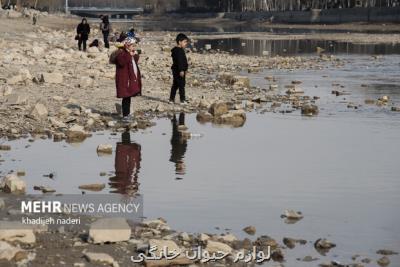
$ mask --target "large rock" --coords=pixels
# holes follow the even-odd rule
[[[168,259],[164,258],[158,260],[156,259],[146,259],[145,262],[145,266],[148,267],[153,267],[172,266],[199,266],[197,265],[193,265],[194,262],[186,257],[181,255],[176,258],[172,259]]]
[[[198,106],[200,108],[209,109],[209,108],[211,104],[205,99],[201,99]]]
[[[63,75],[60,73],[42,73],[41,76],[41,82],[43,82],[53,84],[59,84],[63,83]]]
[[[223,242],[231,243],[238,240],[236,236],[235,235],[228,233],[230,234],[224,234],[216,237],[217,240]]]
[[[226,72],[220,72],[217,77],[218,81],[220,81],[220,82],[225,84],[232,85],[235,83],[234,75],[232,73]]]
[[[86,131],[85,131],[83,126],[77,125],[73,125],[75,126],[70,127],[66,134],[67,137],[67,141],[71,143],[80,142],[84,141],[86,139],[87,135]]]
[[[4,84],[5,85],[0,85],[0,96],[7,96],[12,94],[13,88],[8,85]]]
[[[231,253],[233,249],[228,245],[221,242],[209,240],[207,242],[206,250],[210,253],[224,252],[225,253]]]
[[[61,107],[59,111],[59,114],[62,116],[69,116],[72,112],[72,110],[68,108],[64,107]]]
[[[36,55],[40,55],[44,53],[45,51],[46,50],[42,47],[40,46],[33,46],[32,49],[33,54]]]
[[[65,128],[68,126],[63,122],[54,117],[50,117],[49,120],[53,127],[60,128]]]
[[[105,253],[99,253],[89,252],[85,252],[84,255],[87,260],[91,263],[96,264],[105,264],[113,266],[118,266],[118,263],[109,255]]]
[[[9,174],[4,177],[0,183],[0,188],[4,189],[2,190],[9,193],[14,193],[18,194],[21,193],[25,193],[26,189],[26,183],[21,178],[14,174]]]
[[[9,244],[3,241],[0,241],[0,260],[5,260],[9,261],[13,260],[18,253],[23,252],[23,250],[19,248],[12,246]]]
[[[27,95],[17,94],[12,94],[7,96],[7,104],[12,105],[17,105],[26,104],[28,99]]]
[[[13,85],[23,82],[24,80],[23,76],[21,74],[17,74],[17,75],[12,76],[8,78],[7,79],[7,84],[12,85]]]
[[[245,76],[241,76],[237,75],[238,76],[234,76],[234,85],[244,87],[250,87],[250,82],[249,78]]]
[[[88,87],[92,87],[94,84],[94,80],[91,78],[86,76],[82,76],[84,77],[81,77],[79,83],[79,87],[84,88]]]
[[[284,211],[283,217],[294,220],[299,220],[303,218],[304,217],[302,213],[300,212],[288,209]]]
[[[306,104],[301,107],[301,114],[306,116],[310,116],[317,115],[319,112],[318,106],[310,104]]]
[[[196,117],[196,120],[200,123],[204,123],[212,121],[213,117],[210,113],[206,112],[199,112]]]
[[[238,127],[242,126],[245,123],[246,119],[246,113],[242,110],[234,110],[230,111],[226,114],[222,115],[219,119],[216,120],[216,123],[221,122],[219,123],[232,125]]]
[[[243,231],[250,235],[254,235],[256,232],[256,228],[253,226],[248,226],[244,228]]]
[[[15,11],[11,9],[7,11],[7,17],[11,19],[20,18],[22,17],[22,13]]]
[[[99,184],[90,184],[80,185],[78,188],[82,190],[94,191],[96,192],[101,191],[105,188],[105,184],[103,183]]]
[[[384,256],[383,257],[377,260],[377,264],[380,266],[385,267],[389,265],[390,263],[390,259],[388,257]]]
[[[29,70],[27,69],[20,69],[19,72],[20,76],[21,75],[23,80],[26,81],[24,80],[29,80],[31,81],[33,77],[32,76]]]
[[[38,120],[40,120],[46,118],[48,115],[48,111],[45,105],[41,103],[37,103],[32,110],[30,114],[31,116],[32,117]]]
[[[259,237],[254,241],[254,245],[262,248],[263,249],[268,247],[269,246],[273,249],[278,247],[278,242],[272,238],[266,235],[263,235]]]
[[[158,248],[153,252],[157,254],[155,255],[160,255],[164,248],[168,248],[168,251],[172,251],[175,250],[176,252],[180,252],[180,248],[179,247],[174,241],[170,240],[152,239],[150,239],[149,242],[150,247],[156,246],[154,247]]]
[[[17,221],[0,221],[0,240],[10,242],[19,242],[27,244],[32,244],[36,242],[35,234],[34,233],[33,228],[29,228],[27,225],[23,225],[21,222]]]
[[[101,155],[104,154],[112,154],[113,148],[111,144],[101,144],[99,145],[98,145],[97,149],[97,153]]]
[[[168,226],[165,220],[161,219],[155,219],[153,220],[149,220],[143,221],[142,225],[149,227],[149,228],[160,229],[164,229]]]
[[[227,104],[226,103],[218,102],[216,103],[214,103],[210,106],[209,113],[216,117],[222,116],[223,115],[229,112],[229,109]]]
[[[324,238],[319,238],[321,239],[316,240],[314,244],[314,247],[317,249],[324,250],[328,250],[336,246],[337,245],[328,240]]]
[[[100,243],[111,242],[117,242],[126,241],[130,239],[131,233],[131,229],[127,222],[125,218],[103,218],[98,220],[91,224],[89,231],[89,241],[96,244]]]

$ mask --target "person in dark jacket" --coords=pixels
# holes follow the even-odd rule
[[[111,193],[117,193],[125,195],[133,195],[138,192],[139,186],[138,178],[139,176],[141,157],[141,145],[137,143],[131,142],[130,135],[130,131],[122,132],[121,140],[122,138],[122,142],[118,142],[116,147],[115,162],[115,176],[109,178],[110,182],[109,183],[111,189],[112,189]]]
[[[86,43],[88,39],[88,37],[90,33],[90,27],[88,23],[87,22],[86,18],[83,18],[81,22],[77,27],[78,43],[78,47],[80,51],[82,48],[82,43],[83,45],[83,51],[86,51]]]
[[[122,113],[124,122],[129,122],[134,118],[130,114],[131,97],[141,95],[142,83],[141,78],[141,74],[138,65],[139,58],[139,54],[135,50],[136,40],[133,38],[126,38],[124,41],[124,47],[119,49],[115,60],[116,68],[116,77],[115,75],[116,83],[117,97],[122,99]]]
[[[184,138],[180,135],[178,127],[181,125],[185,125],[185,114],[180,112],[179,116],[179,120],[177,121],[175,114],[171,120],[172,128],[171,147],[171,151],[170,162],[173,162],[175,165],[175,171],[177,175],[184,175],[186,171],[185,163],[184,162],[184,158],[187,148],[187,139]]]
[[[37,23],[37,14],[35,13],[32,18],[33,22],[33,25],[36,25]]]
[[[169,101],[174,104],[175,100],[176,92],[179,89],[180,102],[183,104],[187,102],[185,94],[185,81],[186,73],[188,69],[188,63],[185,51],[184,49],[188,46],[189,38],[184,34],[181,33],[177,35],[176,40],[177,46],[171,50],[171,55],[173,63],[171,68],[173,76],[173,83],[171,89]]]
[[[111,26],[109,21],[108,16],[103,16],[101,17],[102,21],[100,25],[100,30],[102,31],[104,43],[105,48],[109,48],[109,35],[111,31]]]

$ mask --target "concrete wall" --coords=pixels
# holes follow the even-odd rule
[[[239,12],[225,13],[224,17],[239,20],[265,20],[272,19],[273,22],[292,23],[318,23],[327,24],[353,22],[400,22],[400,7],[393,7],[389,8],[359,8],[337,9],[318,10],[306,11],[294,11],[278,12],[274,11],[268,12]]]

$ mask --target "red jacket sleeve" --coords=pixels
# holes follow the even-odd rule
[[[121,53],[120,51],[116,58],[116,65],[120,67],[123,67],[127,65],[129,63],[126,60],[125,51],[121,51]]]

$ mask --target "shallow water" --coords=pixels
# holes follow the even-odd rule
[[[327,257],[348,262],[351,256],[357,253],[371,257],[377,249],[384,248],[398,249],[400,242],[398,204],[400,200],[400,182],[398,178],[399,168],[397,155],[400,148],[400,119],[376,118],[346,118],[330,117],[304,118],[298,115],[265,114],[251,114],[242,129],[216,128],[196,123],[194,116],[187,116],[185,123],[193,133],[204,133],[204,138],[188,140],[186,152],[181,155],[186,166],[184,175],[176,175],[175,163],[171,161],[171,122],[165,119],[158,121],[158,125],[148,133],[131,134],[132,141],[140,145],[140,169],[137,173],[139,189],[144,199],[144,215],[151,218],[165,217],[173,228],[186,231],[219,233],[228,227],[236,235],[245,237],[241,230],[246,225],[256,225],[257,234],[267,234],[279,239],[285,236],[315,240],[320,237],[327,237],[339,245]],[[77,147],[68,144],[39,140],[32,143],[30,147],[24,148],[28,141],[16,141],[10,142],[14,149],[9,153],[2,153],[5,160],[2,167],[3,171],[22,169],[28,173],[25,179],[28,183],[30,193],[33,185],[48,185],[59,192],[81,194],[78,185],[88,183],[109,183],[109,177],[99,177],[99,171],[115,172],[115,156],[97,157],[96,146],[100,143],[111,143],[116,147],[122,138],[105,133],[94,136]],[[284,223],[280,216],[288,208],[302,211],[306,217],[297,223],[290,225]],[[308,255],[319,256],[309,245],[287,253],[291,263],[297,257]],[[56,175],[54,181],[41,176],[54,171]],[[398,257],[392,257],[392,262],[400,262]],[[107,192],[116,190],[107,186]],[[175,180],[179,176],[184,180]],[[138,152],[132,148],[133,154]]]
[[[255,56],[260,56],[265,55],[266,51],[270,55],[274,56],[278,55],[285,56],[293,55],[316,54],[317,47],[324,49],[326,53],[333,54],[370,54],[374,55],[391,54],[400,54],[400,44],[383,43],[379,44],[365,44],[346,42],[302,39],[298,40],[287,40],[289,39],[275,40],[263,39],[259,40],[235,38],[222,38],[220,39],[199,39],[195,45],[196,49],[205,49],[205,44],[211,44],[212,49],[229,52],[236,54]]]
[[[93,137],[78,145],[39,139],[31,143],[26,139],[7,142],[13,150],[1,153],[1,175],[13,170],[25,170],[29,193],[35,193],[33,185],[48,185],[59,193],[80,194],[79,184],[106,183],[106,188],[100,193],[115,192],[126,192],[125,187],[139,184],[139,193],[143,195],[145,216],[149,218],[165,217],[173,229],[185,231],[220,233],[229,231],[242,238],[247,236],[241,229],[249,224],[257,227],[257,235],[267,234],[281,242],[283,237],[301,238],[312,241],[325,236],[338,245],[325,257],[318,254],[310,244],[285,251],[288,266],[316,266],[318,262],[310,263],[297,262],[295,258],[310,255],[326,260],[337,260],[349,264],[352,255],[357,254],[374,259],[379,258],[374,251],[384,248],[396,250],[400,247],[400,218],[398,206],[400,202],[400,186],[398,153],[400,149],[400,113],[392,112],[389,107],[362,104],[366,98],[376,99],[387,94],[397,107],[400,103],[399,56],[385,56],[376,60],[368,56],[358,57],[345,57],[348,62],[342,69],[330,68],[317,71],[303,70],[292,71],[270,70],[250,75],[253,85],[268,87],[265,75],[274,75],[283,94],[284,86],[294,80],[304,81],[299,85],[308,95],[321,97],[316,104],[322,109],[317,117],[302,117],[298,111],[289,114],[249,112],[245,126],[238,128],[216,127],[210,124],[202,125],[195,120],[195,115],[176,115],[175,120],[160,119],[154,128],[130,134],[94,133]],[[184,122],[192,133],[205,134],[200,138],[190,139],[186,142],[177,139],[173,126]],[[302,211],[305,218],[294,224],[287,224],[279,217],[287,208]],[[97,144],[111,143],[115,152],[109,156],[98,156],[96,152]],[[336,97],[329,92],[335,88],[334,83],[340,83],[350,95]],[[344,99],[363,105],[356,110],[348,108]],[[393,266],[400,264],[400,256],[390,256]],[[54,180],[42,175],[55,173]],[[107,176],[100,176],[100,172],[106,172]],[[116,181],[110,177],[121,177]]]
[[[338,67],[335,63],[331,64],[329,63],[323,64],[321,70],[309,70],[305,69],[291,70],[281,70],[275,69],[265,70],[259,73],[253,73],[249,74],[242,72],[243,75],[249,75],[252,81],[254,86],[267,89],[270,84],[278,84],[277,92],[284,94],[287,90],[284,85],[289,85],[294,81],[301,81],[302,83],[295,86],[300,90],[304,91],[305,95],[321,97],[316,103],[320,108],[320,116],[337,116],[344,117],[353,116],[357,117],[380,118],[390,120],[395,120],[399,118],[399,113],[390,111],[391,106],[400,106],[400,78],[399,74],[400,62],[400,55],[388,55],[376,58],[371,56],[363,55],[351,55],[345,56],[341,55],[336,58],[344,62],[343,66]],[[389,105],[381,107],[375,105],[365,104],[365,99],[376,100],[386,95],[390,97]],[[277,80],[274,82],[265,80],[265,76],[272,76]],[[339,91],[345,94],[337,96],[331,91]],[[347,107],[351,102],[357,109]]]
[[[289,25],[287,27],[277,28],[252,22],[243,24],[224,24],[218,23],[200,24],[192,23],[189,18],[183,20],[171,18],[169,21],[143,20],[132,19],[134,20],[115,19],[111,21],[118,29],[129,30],[132,26],[136,29],[142,31],[177,31],[203,33],[231,33],[254,32],[267,32],[277,34],[284,34],[325,33],[344,33],[351,32],[376,33],[398,33],[398,30],[387,30],[383,27],[381,30],[349,29],[318,29],[294,28]]]

